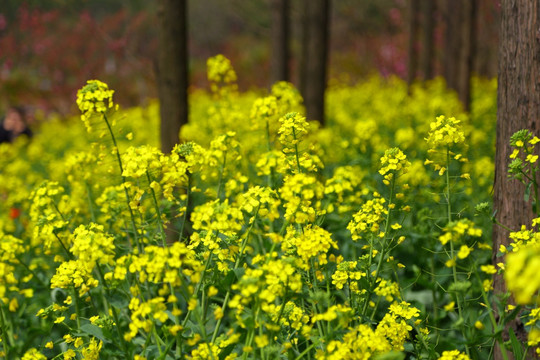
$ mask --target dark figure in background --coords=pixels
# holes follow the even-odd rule
[[[28,128],[26,120],[26,111],[21,107],[13,106],[8,109],[5,117],[0,125],[0,143],[9,142],[13,142],[17,137],[21,135],[25,135],[32,138],[32,131]]]

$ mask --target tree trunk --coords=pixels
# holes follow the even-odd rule
[[[180,142],[180,129],[188,120],[188,98],[187,94],[188,84],[187,26],[187,0],[160,0],[158,4],[159,44],[156,74],[160,106],[160,133],[161,149],[163,153],[170,153],[176,144]],[[166,231],[166,241],[170,243],[179,240],[179,235],[173,223]],[[175,219],[178,212],[173,208],[170,218]]]
[[[164,153],[169,153],[179,141],[179,134],[181,126],[187,123],[188,115],[187,90],[188,86],[188,73],[187,68],[188,64],[187,49],[187,0],[160,0],[158,9],[159,35],[159,44],[157,68],[157,81],[160,104],[160,113],[161,121],[160,132],[161,148]]]
[[[499,61],[497,129],[495,169],[494,198],[494,207],[497,211],[497,220],[512,229],[518,230],[523,223],[529,226],[533,216],[531,205],[524,202],[524,186],[516,180],[508,181],[507,175],[510,151],[509,141],[510,137],[515,131],[526,128],[538,135],[540,112],[540,49],[538,26],[540,26],[539,15],[540,8],[537,0],[502,0],[502,16],[500,34]],[[497,251],[501,244],[508,245],[508,232],[498,226],[493,227],[493,262],[500,262],[501,258],[496,258]],[[503,279],[496,276],[494,280],[495,293],[506,293],[506,287]],[[517,321],[510,324],[515,330],[519,338],[526,338],[523,328]],[[502,359],[500,351],[496,351],[496,359]]]
[[[308,54],[307,53],[308,45],[307,47],[308,39],[308,14],[306,13],[307,7],[306,2],[309,0],[303,0],[301,4],[300,19],[300,47],[298,65],[297,74],[298,72],[298,89],[303,97],[305,94],[305,89],[306,87]]]
[[[289,17],[290,7],[289,0],[271,0],[272,10],[272,20],[271,61],[271,85],[279,81],[289,81],[289,61],[290,57],[289,44]]]
[[[470,111],[470,101],[471,87],[470,80],[472,72],[476,42],[476,20],[477,0],[460,0],[462,3],[462,14],[461,37],[461,49],[459,59],[459,72],[458,95],[466,111]]]
[[[305,54],[305,75],[303,93],[307,116],[309,120],[317,120],[324,126],[324,97],[326,85],[329,31],[329,13],[330,7],[329,0],[305,0],[304,4],[305,13],[307,16],[307,42],[302,45],[306,47]]]
[[[434,43],[434,31],[435,19],[434,19],[436,7],[436,1],[432,0],[423,0],[423,8],[422,8],[424,23],[422,54],[422,58],[421,63],[423,76],[424,80],[429,80],[433,78]]]
[[[419,11],[419,0],[409,0],[409,33],[408,56],[407,82],[409,89],[416,78],[418,59],[417,39],[419,27],[419,19],[418,15]]]
[[[461,47],[460,40],[460,35],[461,4],[461,0],[446,0],[446,8],[445,15],[446,31],[444,43],[443,59],[444,75],[449,88],[458,91],[458,86],[459,62],[456,60],[458,59]]]

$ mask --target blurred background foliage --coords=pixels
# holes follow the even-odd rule
[[[46,112],[73,113],[75,91],[88,79],[101,78],[117,91],[119,103],[125,106],[145,104],[149,98],[156,98],[155,69],[157,46],[156,6],[154,2],[138,0],[84,0],[75,2],[67,0],[4,0],[0,13],[0,111],[15,103],[30,104]],[[238,73],[239,85],[242,90],[269,86],[271,21],[270,0],[190,0],[188,4],[188,34],[190,82],[192,88],[206,87],[206,59],[221,52],[231,60]],[[331,2],[329,78],[352,83],[375,73],[405,77],[407,72],[408,2],[404,0],[342,0]],[[495,77],[496,69],[497,22],[498,8],[492,1],[480,0],[474,73],[487,77]],[[300,51],[302,5],[300,0],[291,0],[291,81],[298,86],[299,76],[297,56]],[[435,41],[435,56],[441,59],[443,36],[445,30],[444,11],[436,13]],[[436,62],[435,74],[440,75],[442,71]]]

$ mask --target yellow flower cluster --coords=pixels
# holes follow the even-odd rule
[[[207,202],[202,205],[196,206],[191,215],[192,226],[194,230],[220,233],[229,237],[236,235],[242,228],[244,218],[240,208],[231,204],[226,200],[222,202],[218,199],[213,201]]]
[[[40,352],[37,349],[33,348],[32,348],[25,352],[26,353],[22,356],[21,360],[47,360],[47,357]]]
[[[40,186],[35,189],[31,195],[32,203],[30,210],[30,217],[33,223],[33,236],[35,243],[44,243],[46,250],[50,249],[54,242],[58,248],[56,234],[62,230],[68,223],[62,214],[65,210],[69,211],[67,203],[67,197],[64,193],[64,188],[54,181],[44,181]]]
[[[469,356],[457,350],[453,350],[449,351],[443,351],[442,355],[437,359],[439,360],[470,360]]]
[[[332,238],[329,232],[315,225],[309,224],[303,228],[301,232],[296,231],[294,227],[290,226],[288,229],[282,244],[283,250],[287,252],[289,249],[293,248],[298,256],[298,265],[302,268],[308,270],[311,266],[311,262],[315,260],[318,266],[327,264],[327,254],[331,248],[338,249],[337,244]]]
[[[283,147],[283,152],[286,154],[294,153],[302,139],[307,133],[309,128],[309,124],[306,120],[306,118],[295,112],[292,112],[287,114],[279,120],[281,125],[278,131],[279,136],[279,140]]]
[[[207,60],[207,69],[208,79],[210,82],[221,83],[232,83],[237,81],[237,77],[235,72],[232,66],[230,61],[223,55],[219,54]]]
[[[364,174],[361,168],[357,166],[343,166],[335,169],[332,177],[325,182],[324,191],[325,196],[332,196],[333,200],[326,210],[330,213],[335,211],[339,214],[342,214],[351,211],[359,206],[361,202],[361,195],[367,195],[367,188],[362,188],[362,181]]]
[[[516,303],[521,304],[529,304],[539,301],[538,291],[540,290],[540,278],[538,275],[538,269],[540,265],[540,247],[536,242],[522,247],[518,251],[508,254],[506,264],[505,278],[508,289],[514,295]]]
[[[357,270],[357,261],[343,261],[338,264],[336,270],[332,276],[332,282],[336,287],[338,289],[342,289],[348,283],[350,287],[350,291],[356,293],[360,293],[358,282],[361,278],[366,276],[366,273]]]
[[[401,297],[399,286],[398,284],[392,281],[379,278],[377,279],[378,285],[374,291],[376,295],[383,297],[389,302],[392,302],[395,297]]]
[[[269,123],[270,119],[277,115],[278,111],[278,105],[277,98],[271,95],[271,96],[264,97],[256,99],[252,107],[251,112],[252,126],[253,130],[269,130]]]
[[[325,213],[321,208],[321,202],[324,192],[324,187],[314,176],[303,174],[296,174],[285,177],[283,185],[279,190],[285,211],[284,217],[289,223],[306,224],[315,221],[316,217]]]
[[[106,111],[114,106],[113,97],[114,90],[110,90],[106,84],[98,80],[88,80],[86,85],[77,92],[77,104],[82,114],[81,117],[89,133],[92,129],[90,122],[90,118],[95,114],[99,114],[103,115]]]
[[[300,330],[305,327],[309,328],[308,323],[310,318],[301,307],[297,306],[294,302],[289,301],[282,307],[276,307],[276,311],[273,315],[273,321],[276,322],[281,313],[281,318],[279,318],[279,324],[289,327],[294,330]]]
[[[238,282],[232,286],[232,290],[238,290],[239,294],[235,294],[229,306],[240,311],[255,298],[262,302],[261,309],[271,315],[275,309],[274,301],[279,297],[283,297],[289,291],[296,293],[300,291],[302,287],[301,275],[290,262],[285,259],[271,259],[257,268],[247,268],[246,272]]]
[[[384,221],[388,211],[385,207],[385,199],[378,196],[380,194],[374,193],[375,198],[367,201],[364,203],[359,211],[353,215],[353,218],[346,228],[351,232],[353,242],[363,238],[363,233],[370,233],[374,234],[379,232],[380,224]]]
[[[518,131],[511,136],[510,140],[510,144],[513,149],[510,159],[513,159],[508,168],[509,175],[525,183],[527,179],[528,181],[538,169],[536,164],[539,157],[536,153],[535,148],[540,139],[532,134],[529,130],[525,129]]]
[[[74,230],[71,241],[73,245],[70,250],[81,262],[86,263],[89,269],[93,269],[96,263],[103,265],[113,265],[114,261],[115,253],[114,237],[104,232],[104,226],[90,222],[89,226],[81,225]]]
[[[453,117],[447,118],[443,115],[437,117],[435,122],[430,123],[430,130],[426,139],[427,142],[430,149],[445,148],[451,145],[465,143],[465,138],[464,133],[460,125],[461,121]]]
[[[160,284],[163,282],[172,284],[174,286],[180,286],[183,282],[182,275],[191,280],[196,282],[200,278],[200,274],[204,266],[196,258],[195,252],[187,247],[184,243],[176,242],[170,246],[163,247],[151,245],[144,247],[144,253],[140,254],[134,254],[129,257],[129,265],[128,269],[130,273],[137,274],[140,281],[143,282],[149,281],[156,284]]]
[[[392,350],[392,346],[384,335],[376,332],[367,325],[361,324],[347,331],[343,337],[343,341],[333,340],[329,342],[324,351],[318,351],[316,355],[316,360],[330,360],[353,359],[369,359],[373,356],[380,354],[384,354]]]
[[[152,174],[161,170],[162,165],[160,161],[162,154],[160,150],[152,146],[145,145],[137,147],[128,147],[122,154],[122,162],[124,167],[122,176],[136,179],[147,176],[147,172]]]
[[[130,331],[123,336],[128,342],[135,337],[139,331],[150,332],[154,323],[158,319],[161,324],[165,323],[169,318],[169,317],[166,311],[167,307],[165,303],[165,299],[161,297],[152,298],[142,303],[138,297],[132,297],[128,308],[131,310],[131,321],[129,325]]]
[[[254,215],[256,214],[262,218],[267,218],[272,221],[279,217],[279,213],[278,209],[280,202],[278,195],[275,191],[268,187],[254,186],[256,187],[251,187],[243,194],[239,195],[239,200],[240,208],[250,215]]]
[[[86,262],[79,260],[71,260],[62,263],[56,270],[56,274],[51,279],[51,287],[52,289],[56,288],[69,289],[73,287],[78,290],[79,297],[85,295],[90,289],[98,286],[99,282],[92,275],[91,270]]]
[[[466,219],[461,219],[461,220],[454,222],[448,224],[444,229],[444,234],[438,237],[442,245],[446,245],[450,241],[456,244],[462,243],[466,236],[473,237],[482,237],[482,230],[476,227],[470,220]]]
[[[401,174],[406,174],[411,164],[407,159],[406,155],[398,148],[387,149],[384,155],[380,160],[381,165],[379,171],[379,172],[384,178],[383,182],[388,186],[392,180],[396,178]]]

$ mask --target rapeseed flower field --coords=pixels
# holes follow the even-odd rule
[[[493,223],[491,206],[496,110],[496,82],[475,79],[471,114],[464,113],[455,94],[446,90],[440,79],[415,86],[409,96],[404,81],[374,77],[355,85],[332,83],[327,94],[327,127],[305,118],[300,95],[290,83],[276,83],[270,91],[239,93],[234,70],[228,60],[219,55],[208,61],[210,90],[191,93],[190,122],[180,131],[183,142],[167,155],[158,150],[158,103],[122,110],[114,101],[114,91],[103,82],[91,79],[76,95],[82,118],[46,122],[32,140],[0,145],[0,350],[6,359],[417,359],[487,359],[497,349],[511,351],[518,360],[540,341],[538,291],[540,287],[537,219],[510,234],[512,245],[500,249],[493,263],[490,231]],[[513,136],[510,176],[537,190],[538,157],[533,150],[540,140],[526,129]],[[519,316],[529,335],[526,341],[501,336],[504,324]],[[503,273],[515,302],[506,294],[494,294],[492,277]]]

